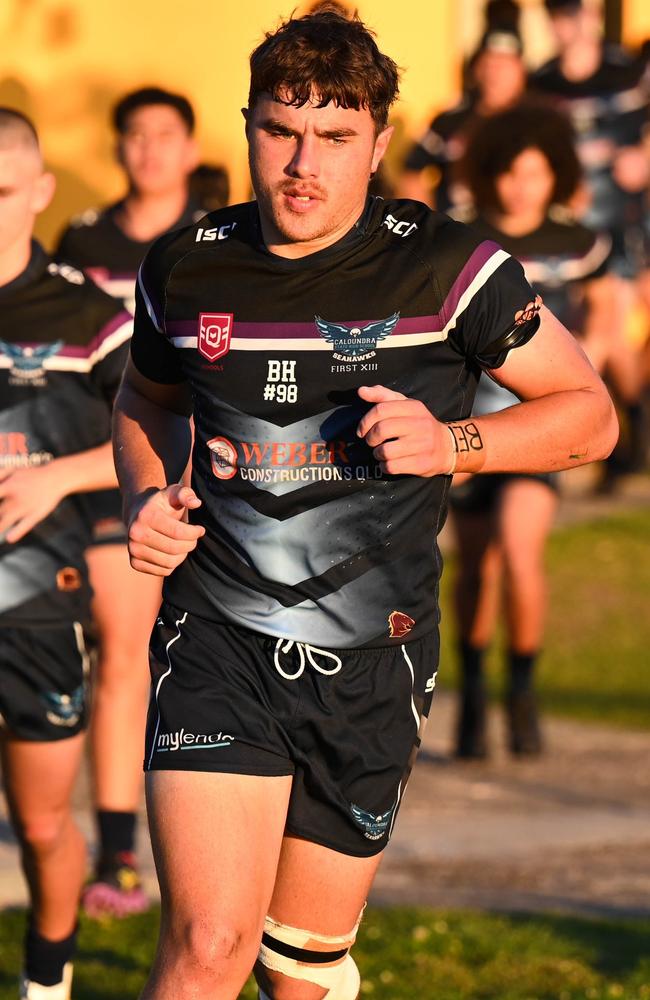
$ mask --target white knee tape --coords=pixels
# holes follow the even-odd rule
[[[265,922],[263,938],[258,958],[265,967],[291,978],[315,984],[327,989],[326,1000],[356,1000],[360,987],[360,977],[356,964],[348,952],[355,940],[360,919],[350,933],[342,936],[326,936],[281,924],[268,917]],[[261,991],[260,1000],[266,1000]]]

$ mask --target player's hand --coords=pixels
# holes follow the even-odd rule
[[[206,533],[202,526],[186,523],[187,510],[199,508],[201,502],[192,489],[181,484],[174,484],[164,489],[150,493],[129,520],[128,546],[131,565],[137,571],[158,576],[168,576],[196,546],[199,538]]]
[[[356,432],[371,448],[383,471],[392,475],[407,474],[425,477],[448,473],[452,466],[455,455],[452,440],[446,425],[437,420],[423,403],[382,386],[361,386],[357,392],[362,399],[375,404],[362,418]]]
[[[56,471],[56,460],[44,465],[14,470],[0,470],[0,540],[12,544],[17,542],[53,511],[65,495],[64,485]]]

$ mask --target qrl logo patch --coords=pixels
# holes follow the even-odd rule
[[[224,437],[215,437],[207,442],[209,448],[211,452],[211,457],[212,471],[217,478],[225,480],[233,478],[236,474],[237,470],[237,452],[233,444]]]
[[[401,638],[410,632],[415,624],[415,620],[405,613],[395,610],[390,613],[388,618],[389,628],[389,636],[392,638]]]
[[[233,319],[233,314],[223,314],[201,313],[199,317],[199,327],[198,350],[208,361],[213,362],[222,357],[229,351],[230,347]]]

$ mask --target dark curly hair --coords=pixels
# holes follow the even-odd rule
[[[481,119],[470,132],[464,155],[458,166],[458,176],[470,189],[473,201],[478,211],[501,211],[496,188],[496,179],[509,170],[514,160],[524,151],[532,148],[539,150],[546,158],[556,178],[551,203],[565,203],[572,197],[581,179],[582,172],[575,148],[575,136],[569,120],[561,113],[543,105],[528,102],[506,111]]]
[[[345,18],[334,5],[320,4],[314,13],[285,21],[275,32],[267,33],[265,39],[252,53],[250,58],[251,78],[248,106],[252,108],[258,96],[267,92],[274,100],[300,108],[314,96],[321,108],[331,102],[343,108],[369,109],[378,132],[386,126],[389,108],[398,96],[399,71],[392,59],[380,52],[372,33],[356,14]]]

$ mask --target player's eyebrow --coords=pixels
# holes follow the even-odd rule
[[[334,127],[322,130],[316,129],[316,134],[320,137],[328,138],[343,137],[350,137],[357,136],[358,132],[354,128],[340,126],[342,127]]]
[[[325,138],[353,137],[358,135],[358,131],[347,126],[336,126],[331,128],[319,129],[315,129],[315,133],[320,137]],[[286,122],[271,117],[261,121],[260,125],[263,130],[281,132],[287,135],[297,135],[301,134],[297,130],[290,127]]]

